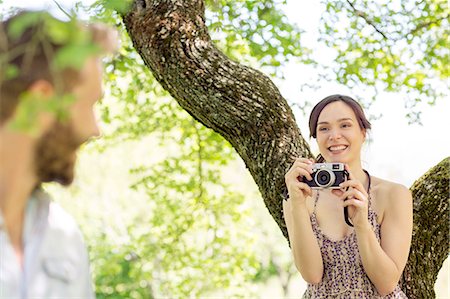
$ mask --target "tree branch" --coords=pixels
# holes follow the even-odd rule
[[[412,35],[421,30],[434,24],[438,24],[443,20],[448,19],[450,16],[448,13],[447,15],[440,18],[438,18],[434,20],[422,23],[417,25],[416,28],[415,28],[408,33],[407,35],[412,34]]]
[[[290,107],[271,80],[261,72],[231,60],[218,50],[211,40],[204,21],[204,10],[203,1],[197,0],[181,1],[177,0],[147,1],[145,6],[139,0],[123,18],[124,22],[136,49],[161,85],[168,91],[189,114],[206,126],[217,132],[229,141],[244,161],[255,181],[270,212],[286,236],[287,232],[282,215],[282,194],[285,189],[284,175],[296,157],[312,157],[309,147],[302,137]]]
[[[383,38],[387,40],[389,38],[380,30],[379,30],[372,20],[370,20],[366,13],[360,10],[356,9],[356,8],[349,0],[345,1],[350,5],[354,12],[356,16],[363,18],[366,22],[368,24],[374,28],[376,32],[377,32],[384,37]]]

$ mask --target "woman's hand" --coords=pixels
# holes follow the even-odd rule
[[[348,166],[349,165],[345,165],[345,169],[349,172],[349,179],[346,181],[340,184],[341,190],[332,190],[332,193],[340,197],[338,198],[343,201],[343,207],[348,207],[348,214],[351,221],[355,228],[361,228],[366,227],[370,224],[368,220],[368,195],[366,190],[361,182],[355,179]]]
[[[309,180],[312,180],[311,174],[312,172],[312,166],[315,162],[311,159],[303,158],[297,158],[285,176],[285,181],[288,191],[289,195],[289,199],[294,203],[305,204],[307,196],[312,196],[312,188],[302,181],[303,177]]]

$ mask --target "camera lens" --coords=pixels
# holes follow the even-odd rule
[[[319,176],[319,180],[320,184],[324,185],[328,183],[330,179],[330,175],[329,174],[325,172],[326,173],[321,173],[320,178]]]
[[[316,184],[320,187],[325,188],[330,186],[334,183],[335,179],[335,177],[334,173],[326,169],[322,169],[317,172],[315,178]]]
[[[323,171],[323,170],[317,173],[317,178],[319,185],[327,185],[329,183],[330,179],[330,175],[328,171]]]

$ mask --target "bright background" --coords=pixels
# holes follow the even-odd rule
[[[370,142],[366,145],[363,155],[363,165],[373,175],[397,182],[410,187],[417,178],[450,154],[450,140],[448,131],[450,127],[450,121],[448,116],[450,111],[450,99],[439,99],[434,107],[426,104],[421,105],[421,115],[422,125],[416,124],[409,125],[405,117],[407,111],[399,94],[391,93],[379,93],[376,101],[367,112],[370,116],[382,113],[382,118],[372,120],[372,131],[370,135]],[[324,84],[323,88],[314,92],[300,90],[300,84],[312,79],[308,76],[311,72],[308,66],[297,65],[293,63],[284,68],[285,79],[275,79],[276,83],[284,97],[293,103],[307,100],[317,101],[330,94],[339,93],[353,95],[352,91],[336,84],[330,83]],[[314,45],[320,16],[322,9],[321,4],[315,1],[309,2],[307,7],[299,1],[292,0],[287,2],[285,11],[290,20],[295,23],[306,32],[302,36],[309,45]],[[254,185],[241,162],[237,162],[234,168],[229,170],[228,180],[248,194],[257,193],[255,186],[249,189],[248,185]],[[19,1],[5,0],[2,8],[14,7],[48,9],[55,9],[54,1],[41,1],[23,0]],[[439,298],[448,298],[449,271],[447,261],[444,265],[439,276],[436,288]],[[301,111],[296,111],[296,117],[303,136],[309,136],[308,123],[309,108],[304,115]],[[277,282],[268,284],[261,292],[261,297],[279,296]],[[305,286],[299,275],[290,286],[292,296],[298,296]],[[70,0],[58,1],[63,7],[70,8],[75,1]],[[312,149],[317,153],[315,142],[311,140]],[[80,162],[91,163],[88,157]],[[121,167],[117,161],[115,167]],[[87,4],[93,1],[82,1]],[[322,51],[319,47],[315,51]],[[236,173],[242,174],[236,177]]]

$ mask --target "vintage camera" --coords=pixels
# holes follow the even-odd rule
[[[336,189],[340,189],[339,184],[347,180],[348,172],[346,171],[343,163],[317,163],[312,165],[313,174],[311,172],[312,180],[308,180],[305,178],[302,180],[313,189],[320,189],[325,188]]]

